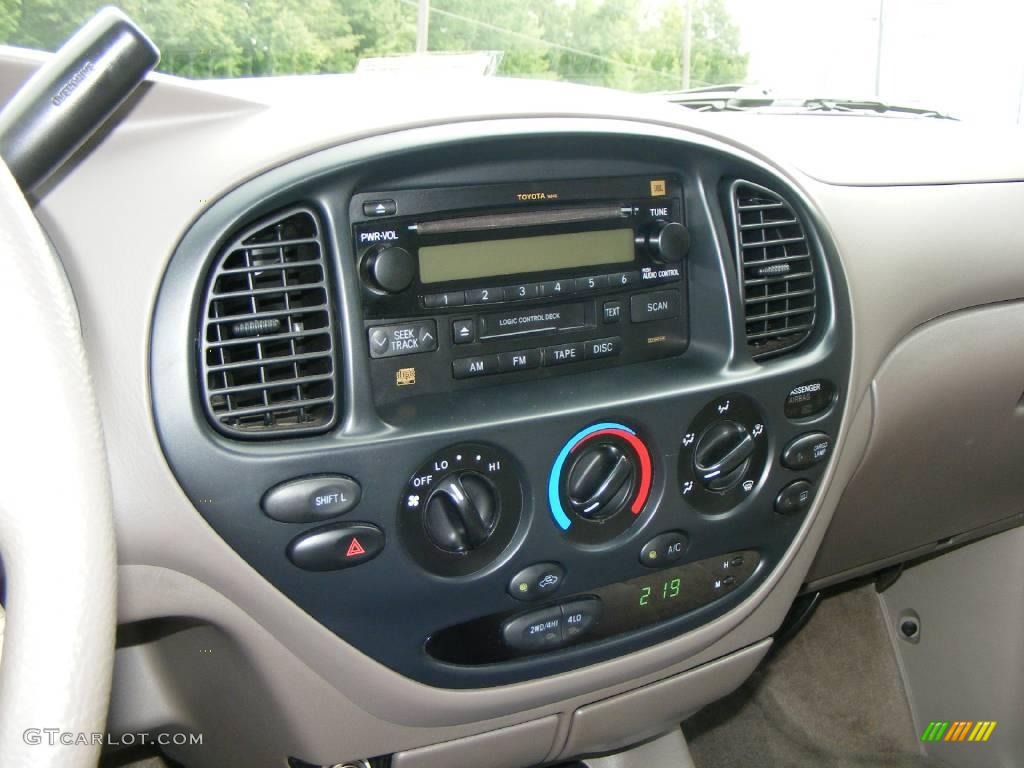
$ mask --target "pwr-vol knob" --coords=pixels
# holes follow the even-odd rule
[[[651,451],[633,428],[614,422],[603,422],[586,428],[572,436],[560,450],[553,464],[549,478],[548,500],[554,522],[572,542],[584,544],[597,544],[607,541],[624,532],[638,519],[650,496],[653,478]]]
[[[517,465],[509,455],[493,446],[471,443],[463,443],[446,448],[427,458],[407,482],[399,502],[398,519],[399,535],[409,555],[427,571],[442,576],[461,576],[480,570],[498,557],[510,543],[519,525],[523,504],[523,497]]]

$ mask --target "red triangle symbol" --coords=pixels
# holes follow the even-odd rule
[[[352,557],[365,554],[365,550],[359,542],[354,536],[346,552],[346,557]]]

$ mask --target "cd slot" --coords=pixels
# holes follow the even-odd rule
[[[632,208],[614,204],[568,208],[470,216],[416,223],[408,228],[420,235],[433,235],[558,224],[621,220],[632,216]]]

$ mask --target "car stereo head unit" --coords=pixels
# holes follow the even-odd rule
[[[359,193],[352,199],[353,245],[360,277],[368,347],[378,398],[382,387],[394,396],[436,390],[495,373],[517,373],[588,361],[618,364],[681,353],[687,343],[683,262],[690,245],[678,178],[667,175]],[[439,352],[403,365],[395,358]],[[540,343],[533,340],[556,335],[563,344]]]

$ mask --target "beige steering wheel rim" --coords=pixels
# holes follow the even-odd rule
[[[64,272],[7,167],[0,161],[0,335],[5,363],[0,370],[0,401],[4,406],[4,419],[0,423],[0,550],[6,583],[6,625],[0,669],[0,763],[7,768],[84,768],[98,761],[109,702],[116,622],[116,555],[106,454],[76,306]]]

